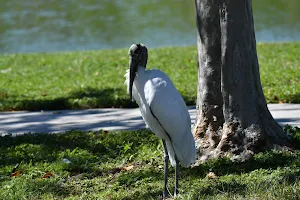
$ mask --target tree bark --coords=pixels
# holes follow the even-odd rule
[[[268,110],[265,98],[261,86],[256,48],[256,43],[252,10],[251,0],[195,0],[197,25],[198,71],[198,82],[197,113],[196,122],[194,128],[194,133],[200,156],[200,160],[204,161],[208,158],[212,157],[227,156],[242,161],[247,159],[257,152],[277,147],[282,147],[289,144],[288,137],[284,134],[282,129],[273,118]]]

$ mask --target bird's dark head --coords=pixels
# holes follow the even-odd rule
[[[130,48],[128,53],[130,58],[130,61],[135,62],[133,63],[139,67],[144,67],[146,68],[148,57],[148,52],[147,47],[143,44],[141,43],[137,43],[139,44],[132,44]]]
[[[129,92],[131,100],[133,101],[132,94],[132,88],[134,80],[136,73],[137,72],[139,67],[143,67],[146,68],[148,57],[148,51],[145,45],[144,45],[140,43],[138,44],[133,44],[129,49],[129,65],[130,69],[129,88]]]

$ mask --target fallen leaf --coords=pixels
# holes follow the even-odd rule
[[[21,171],[19,170],[11,174],[12,177],[16,177],[20,175],[21,173]]]
[[[45,178],[49,178],[55,175],[52,174],[54,173],[48,172],[46,172],[43,176],[42,178],[45,179]]]
[[[207,178],[212,179],[218,178],[217,177],[217,176],[214,172],[210,172],[207,174]]]
[[[283,104],[287,102],[287,100],[281,100],[277,103],[282,104]]]
[[[131,166],[123,167],[120,169],[127,171],[128,171],[134,168],[134,166],[132,164]]]

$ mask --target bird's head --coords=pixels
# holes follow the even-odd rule
[[[144,45],[140,43],[138,44],[133,44],[129,49],[129,65],[130,69],[129,88],[129,92],[131,100],[133,101],[132,94],[132,88],[135,76],[138,69],[138,67],[142,67],[146,68],[148,57],[148,51],[145,45]]]

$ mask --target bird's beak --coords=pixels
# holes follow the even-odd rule
[[[134,101],[134,100],[132,96],[132,89],[135,76],[136,76],[137,66],[136,62],[135,62],[132,57],[130,60],[130,70],[129,74],[130,72],[129,81],[129,90],[130,98],[132,101],[133,103]]]

